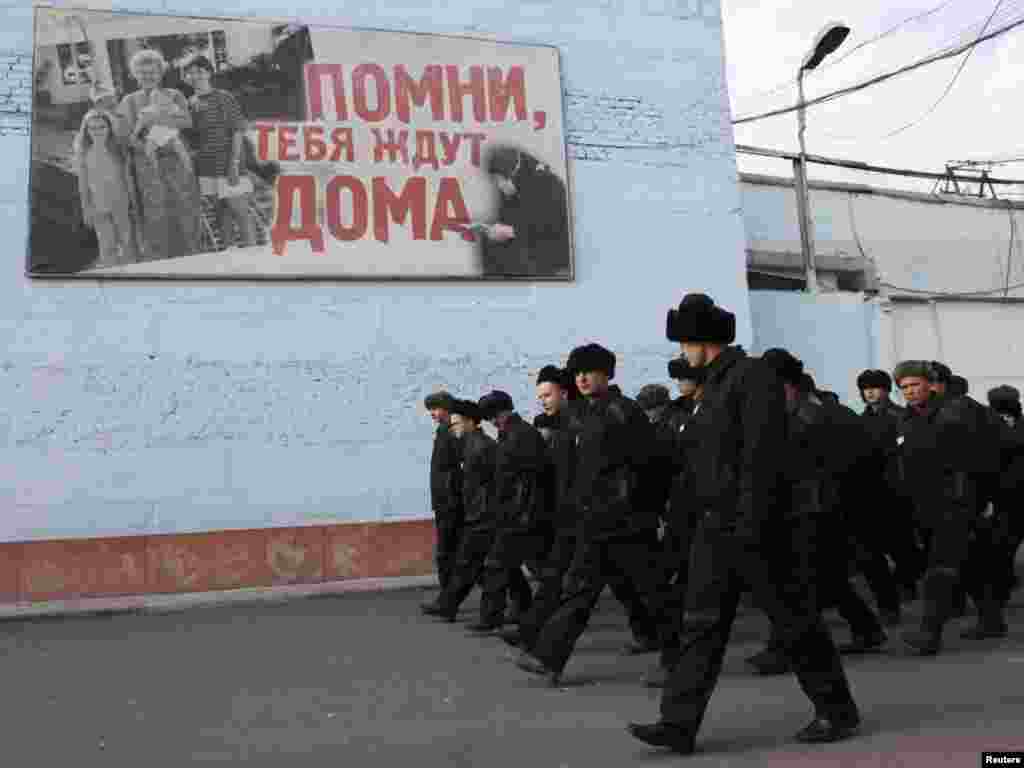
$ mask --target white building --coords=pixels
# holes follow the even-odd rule
[[[851,403],[860,401],[853,380],[864,366],[891,369],[903,358],[941,359],[970,381],[971,394],[983,402],[988,388],[1001,384],[1024,385],[1024,361],[1019,354],[1019,337],[1024,328],[1024,261],[1021,250],[1022,204],[1001,200],[895,191],[860,185],[812,182],[810,196],[821,294],[816,297],[792,292],[805,286],[795,194],[791,179],[741,174],[741,183],[756,350],[785,345],[804,358],[822,385],[836,390]]]

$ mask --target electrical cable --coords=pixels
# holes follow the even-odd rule
[[[733,119],[732,123],[736,125],[749,123],[794,112],[803,109],[832,101],[886,81],[933,63],[954,57],[982,43],[1003,35],[1024,24],[1024,18],[1020,18],[989,33],[978,37],[969,43],[949,51],[927,57],[900,68],[861,82],[806,101],[802,103],[754,115]]]
[[[967,52],[946,88],[937,100],[917,119],[884,135],[883,139],[892,138],[920,124],[938,108],[952,90],[974,51],[976,47],[971,47]],[[1005,0],[997,0],[995,7],[982,28],[981,34],[985,33],[1002,4]]]
[[[899,22],[876,36],[862,42],[841,56],[836,59],[828,61],[811,72],[820,73],[839,64],[864,48],[880,41],[896,32],[903,27],[914,22],[924,19],[944,9],[956,0],[947,0],[941,4],[930,9],[907,18]],[[773,95],[785,89],[796,85],[796,78],[791,78],[771,88],[749,93],[745,98]]]

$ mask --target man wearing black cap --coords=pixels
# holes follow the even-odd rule
[[[456,400],[450,404],[452,431],[461,444],[462,458],[464,526],[452,576],[435,604],[424,606],[422,612],[454,622],[459,608],[477,583],[481,583],[485,559],[493,544],[498,523],[491,500],[495,467],[496,442],[479,428],[482,419],[479,406],[474,401]]]
[[[532,600],[532,592],[521,568],[524,563],[539,561],[543,557],[548,539],[543,529],[550,520],[545,482],[548,469],[548,460],[545,443],[539,431],[522,419],[515,409],[511,396],[502,391],[493,391],[479,400],[482,416],[496,427],[499,434],[496,455],[494,498],[498,520],[498,528],[491,550],[486,557],[480,622],[471,626],[470,630],[480,634],[489,634],[500,630],[504,625],[508,591],[512,593],[519,611],[529,610]]]
[[[482,266],[485,275],[530,276],[568,276],[570,272],[570,238],[566,186],[548,167],[526,152],[506,145],[497,145],[488,152],[485,164],[502,197],[496,223],[488,226],[483,233]]]
[[[819,397],[811,377],[803,371],[803,363],[785,349],[769,349],[761,358],[774,369],[783,383],[789,417],[792,495],[788,506],[792,515],[795,546],[813,603],[819,611],[835,606],[850,628],[853,642],[839,648],[841,652],[855,653],[879,649],[887,639],[878,617],[849,582],[851,555],[848,535],[856,529],[856,519],[864,510],[854,508],[866,461],[871,455],[870,438],[856,414]],[[747,661],[765,674],[789,672],[789,660],[780,652],[777,634],[767,650]],[[889,584],[890,609],[899,608],[894,584]]]
[[[953,375],[952,371],[948,366],[941,362],[937,361],[931,361],[929,365],[928,374],[928,380],[930,389],[933,394],[940,398],[945,397],[947,393],[947,389]]]
[[[1004,447],[1000,482],[994,505],[996,530],[1003,548],[998,560],[1001,564],[998,595],[1003,607],[1009,601],[1012,591],[1018,584],[1015,568],[1016,553],[1024,540],[1024,516],[1020,510],[1020,499],[1024,489],[1024,415],[1022,411],[1020,391],[1013,387],[1005,385],[989,390],[987,398],[991,409],[1004,423],[1007,429],[1004,433]]]
[[[742,592],[752,589],[756,604],[769,615],[803,690],[815,705],[815,719],[796,736],[802,742],[826,742],[845,738],[857,730],[860,720],[837,652],[826,627],[791,574],[795,564],[784,505],[790,494],[787,478],[787,420],[785,391],[773,369],[762,361],[749,358],[741,347],[729,346],[735,340],[735,316],[715,304],[706,294],[690,294],[668,314],[667,338],[678,342],[691,365],[708,368],[703,397],[692,426],[700,430],[701,450],[695,454],[696,496],[703,508],[696,559],[707,558],[706,577],[694,586],[715,598],[707,623],[689,634],[662,696],[660,722],[647,725],[629,725],[632,735],[647,743],[690,754],[718,677]],[[696,563],[692,569],[695,577],[703,573]]]
[[[890,375],[885,371],[878,369],[866,369],[857,378],[857,385],[862,399],[865,404],[864,416],[881,417],[889,416],[896,418],[902,415],[903,409],[892,402],[891,397],[893,384]]]
[[[566,576],[561,605],[543,628],[529,655],[523,654],[516,663],[526,671],[546,676],[556,685],[580,635],[584,630],[604,586],[618,582],[617,594],[622,600],[623,586],[643,597],[651,594],[656,553],[651,551],[651,540],[656,538],[657,513],[639,502],[637,480],[646,465],[653,439],[651,423],[633,400],[609,393],[609,380],[615,376],[615,354],[596,343],[574,348],[566,366],[575,376],[576,385],[587,404],[578,446],[575,488],[575,502],[580,525],[573,562]],[[652,645],[656,643],[656,624],[641,600],[634,600],[631,609],[630,624],[635,636]]]
[[[550,365],[542,368],[537,377],[536,390],[543,412],[535,418],[534,425],[545,439],[550,463],[549,504],[553,532],[552,543],[540,567],[538,588],[531,607],[520,614],[518,629],[505,631],[501,636],[510,644],[528,650],[532,647],[542,627],[559,606],[563,577],[571,562],[575,549],[577,518],[572,493],[576,456],[576,437],[581,429],[574,383],[566,370]]]
[[[886,468],[889,446],[894,445],[899,433],[899,425],[906,411],[891,401],[893,382],[888,372],[878,369],[867,369],[858,376],[857,385],[865,405],[862,417],[873,440],[875,469],[866,480],[869,484],[864,493],[875,498],[875,508],[886,511],[878,532],[882,539],[880,549],[892,559],[895,565],[894,577],[901,589],[903,600],[916,599],[916,582],[924,572],[924,555],[919,542],[910,500],[902,495],[899,485],[893,482]]]
[[[891,571],[885,553],[888,548],[884,531],[873,514],[884,475],[885,462],[879,456],[875,435],[866,420],[840,401],[836,393],[817,388],[812,376],[805,372],[798,388],[801,396],[818,398],[825,411],[833,444],[825,455],[832,485],[835,516],[850,537],[845,546],[838,538],[833,537],[832,542],[839,547],[835,556],[849,556],[851,567],[863,574],[877,602],[882,621],[886,626],[898,626],[901,621],[901,599],[899,583]],[[862,610],[868,606],[849,585],[838,584],[836,596],[841,613],[851,624],[855,640],[839,648],[842,653],[858,653],[877,649],[883,641],[884,633],[880,631],[864,634],[873,623]]]
[[[909,406],[891,455],[896,475],[913,501],[917,521],[927,540],[927,568],[922,585],[923,609],[920,629],[902,633],[902,640],[918,655],[933,656],[940,653],[944,626],[957,615],[958,591],[963,586],[969,590],[986,622],[998,623],[998,608],[976,579],[969,578],[962,585],[960,572],[969,557],[971,537],[985,508],[988,479],[994,471],[991,464],[998,462],[998,445],[986,445],[976,416],[964,398],[941,395],[934,385],[948,383],[949,376],[931,362],[910,360],[898,364],[893,375]]]
[[[460,443],[450,431],[450,412],[454,399],[447,391],[439,390],[425,397],[424,404],[437,428],[433,445],[430,469],[430,483],[431,505],[434,514],[436,535],[435,558],[439,581],[442,591],[448,586],[458,550],[462,511],[461,477],[460,466],[462,460]],[[436,601],[426,605],[437,607]]]

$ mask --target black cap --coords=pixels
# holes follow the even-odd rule
[[[480,399],[478,404],[481,411],[482,418],[486,420],[493,420],[498,414],[515,410],[513,401],[510,395],[502,391],[495,390],[485,395]]]

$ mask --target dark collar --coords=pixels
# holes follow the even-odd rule
[[[748,356],[741,346],[729,346],[724,349],[718,357],[707,366],[707,371],[706,386],[714,387],[738,361],[744,359]]]

